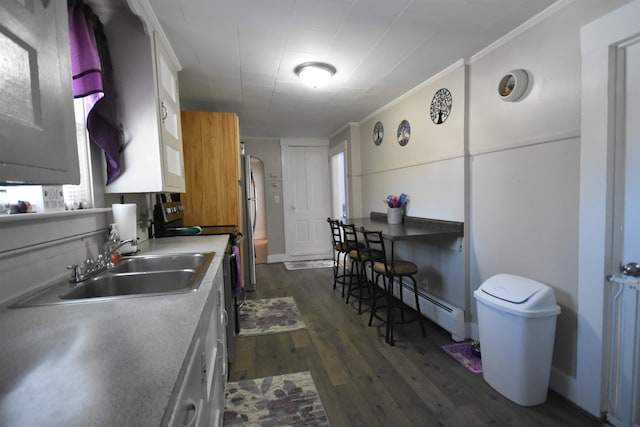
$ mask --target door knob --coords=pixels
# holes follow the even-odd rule
[[[640,275],[640,264],[635,262],[631,262],[625,265],[621,265],[621,271],[624,275],[628,276],[639,277]]]

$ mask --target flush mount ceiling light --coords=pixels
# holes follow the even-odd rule
[[[295,74],[299,76],[303,83],[312,88],[319,88],[325,85],[336,72],[336,68],[329,64],[317,62],[309,62],[298,65],[294,70]]]

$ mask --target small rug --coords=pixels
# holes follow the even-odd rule
[[[313,269],[320,268],[326,268],[333,267],[333,260],[322,260],[302,261],[288,262],[284,262],[285,268],[288,270]]]
[[[289,426],[330,426],[327,416],[309,371],[296,373],[228,383],[225,389],[226,395],[223,426],[255,426],[266,427]]]
[[[471,345],[470,341],[442,346],[441,348],[452,357],[456,360],[468,370],[474,373],[482,373],[482,363],[481,359],[473,354],[471,349]]]
[[[261,299],[253,300],[246,300],[242,306],[239,315],[240,331],[239,336],[245,336],[258,335],[292,331],[306,328],[305,324],[292,296],[282,298]]]

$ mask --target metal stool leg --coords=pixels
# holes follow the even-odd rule
[[[426,335],[424,326],[421,312],[419,302],[417,283],[413,276],[408,276],[412,280],[413,284],[414,293],[416,308],[421,330],[423,337],[427,336]]]
[[[381,276],[379,274],[375,276],[375,280],[372,285],[372,304],[370,312],[370,317],[369,321],[368,326],[372,326],[372,323],[374,315],[376,311],[377,299],[378,297],[377,292],[378,284],[378,280]],[[372,268],[372,279],[374,274]]]
[[[394,281],[394,277],[392,276],[387,278],[388,283],[387,292],[387,301],[388,305],[387,310],[386,335],[386,341],[389,345],[393,346],[395,345],[394,338],[394,327],[395,307],[395,303],[393,293]]]

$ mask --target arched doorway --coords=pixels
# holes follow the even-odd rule
[[[253,177],[253,193],[251,197],[255,199],[253,212],[251,212],[252,218],[252,222],[254,233],[255,256],[256,264],[262,264],[267,263],[268,246],[267,229],[266,201],[265,190],[265,170],[263,161],[255,157],[251,157],[251,169]]]

